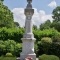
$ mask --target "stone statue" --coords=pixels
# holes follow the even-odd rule
[[[27,0],[28,3],[31,3],[33,1],[31,0]]]
[[[28,3],[26,8],[28,9],[32,9],[32,3],[31,5],[32,0],[27,0]]]

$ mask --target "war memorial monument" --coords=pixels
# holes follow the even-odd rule
[[[31,5],[32,1],[33,0],[27,0],[28,3],[24,11],[25,17],[26,15],[25,28],[25,32],[22,39],[21,38],[22,42],[22,52],[20,54],[20,60],[25,60],[25,58],[30,57],[33,59],[31,60],[36,60],[36,54],[34,52],[34,43],[36,39],[35,40],[34,35],[32,31],[33,24],[32,23],[32,17],[34,13],[34,9],[32,7],[32,3]]]

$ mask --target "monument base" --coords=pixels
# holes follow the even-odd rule
[[[16,60],[21,60],[19,56]],[[37,57],[36,60],[39,60]]]
[[[25,58],[33,58],[31,59],[36,60],[36,54],[34,52],[34,43],[36,39],[34,38],[23,38],[21,39],[23,43],[22,44],[22,51],[20,55],[20,60],[25,60]]]
[[[20,60],[25,60],[25,58],[32,58],[32,60],[36,60],[36,54],[35,53],[31,54],[27,54],[29,55],[21,53],[20,56]]]

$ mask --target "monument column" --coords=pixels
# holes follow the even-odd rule
[[[23,43],[22,44],[22,51],[20,55],[20,59],[22,60],[26,58],[26,57],[30,57],[34,60],[36,60],[36,54],[34,52],[34,43],[36,39],[34,38],[34,34],[32,32],[32,25],[33,27],[32,21],[32,17],[34,13],[34,9],[32,9],[32,3],[31,5],[32,1],[33,0],[27,0],[28,3],[25,10],[24,11],[25,17],[26,15],[25,28],[25,32],[22,39],[21,39]]]

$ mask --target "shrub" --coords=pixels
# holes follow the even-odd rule
[[[52,54],[57,56],[60,57],[60,44],[56,43],[52,43],[49,49],[49,54]]]
[[[37,45],[38,47],[37,48],[37,52],[38,56],[42,54],[48,54],[49,52],[50,47],[52,43],[52,39],[49,37],[44,37],[40,40],[42,41],[39,41]]]
[[[9,57],[13,57],[12,53],[6,53],[6,55],[4,56]]]
[[[59,34],[54,36],[53,35],[52,39],[54,43],[59,42],[60,44],[60,35]]]
[[[5,46],[3,41],[1,39],[0,42],[0,56],[4,54],[5,56],[5,47],[7,46]]]
[[[37,45],[39,47],[37,48],[38,52],[37,50],[38,56],[41,54],[46,54],[55,55],[59,57],[60,55],[60,43],[55,41],[54,43],[54,41],[52,42],[51,38],[45,37],[40,40],[42,41],[39,41]]]
[[[18,43],[15,45],[15,49],[13,55],[18,56],[20,56],[20,52],[22,51],[22,46],[20,45],[23,45]]]
[[[13,40],[9,40],[5,41],[0,40],[0,57],[2,55],[6,55],[6,53],[10,52],[11,53],[15,56],[18,56],[21,51],[21,46],[22,48],[21,43],[17,43]]]
[[[48,37],[45,37],[41,39],[41,44],[43,48],[44,53],[47,54],[50,47],[52,43],[52,39]]]
[[[2,41],[10,39],[11,40],[15,40],[17,42],[21,42],[21,38],[23,37],[24,29],[20,28],[15,29],[17,28],[0,28],[0,40],[4,40]],[[41,38],[46,37],[51,37],[59,34],[59,32],[54,29],[47,29],[43,30],[42,31],[40,30],[34,30],[33,33],[34,31],[34,35],[37,40],[36,39],[37,42],[41,40]]]
[[[0,57],[0,60],[16,60],[16,57]]]
[[[21,42],[21,39],[23,35],[23,29],[22,28],[18,29],[20,28],[15,29],[17,28],[8,28],[10,29],[6,28],[0,28],[0,40],[4,40],[2,41],[10,39],[11,40],[15,40],[17,42]]]
[[[50,37],[50,38],[54,36],[59,34],[60,35],[58,31],[54,29],[47,29],[43,30],[42,31],[40,30],[36,30],[32,31],[34,32],[34,35],[37,40],[36,39],[37,43],[39,41],[44,37]]]
[[[48,37],[43,37],[41,40],[41,44],[46,44],[44,45],[48,44],[51,44],[52,43],[52,39]]]
[[[44,54],[40,56],[39,55],[39,60],[59,60],[59,58],[57,56],[53,55],[48,55]]]

